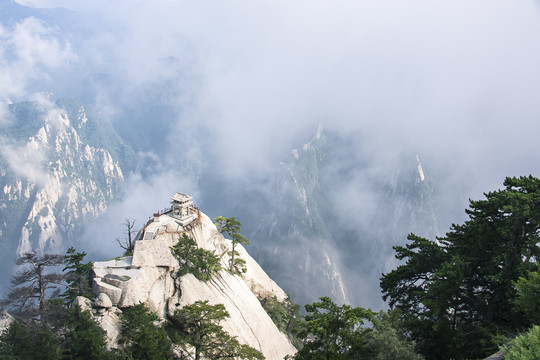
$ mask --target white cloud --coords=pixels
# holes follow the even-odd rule
[[[0,73],[0,97],[23,97],[35,91],[41,91],[46,89],[28,89],[29,82],[49,78],[50,72],[60,69],[67,70],[67,66],[76,61],[76,56],[71,50],[69,43],[63,43],[55,37],[53,31],[36,18],[29,17],[9,28],[0,25]]]
[[[49,176],[44,167],[43,160],[43,154],[40,149],[35,147],[35,143],[18,144],[12,143],[7,139],[3,137],[0,137],[0,154],[7,162],[11,170],[15,175],[42,186],[49,182]]]

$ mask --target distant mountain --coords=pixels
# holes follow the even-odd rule
[[[435,181],[429,173],[425,173],[419,158],[414,154],[404,155],[392,165],[378,164],[365,153],[350,151],[363,147],[351,145],[358,140],[320,129],[313,139],[292,151],[290,156],[277,167],[272,181],[262,184],[251,184],[242,189],[244,199],[250,199],[227,211],[243,221],[246,235],[251,242],[250,251],[272,278],[289,293],[294,301],[301,304],[311,303],[321,296],[330,296],[339,302],[349,302],[360,306],[383,307],[379,286],[379,277],[396,265],[392,246],[404,244],[410,231],[433,238],[438,235],[437,211],[433,204]],[[221,199],[221,203],[232,203],[227,200],[239,196],[234,190],[212,183],[210,187],[224,190],[225,198]]]
[[[39,14],[38,12],[28,7],[19,4],[13,0],[0,0],[0,21],[5,24],[9,24],[25,18],[30,16],[34,16]]]
[[[22,5],[13,0],[0,0],[0,22],[4,25],[11,25],[24,19],[29,17],[33,17],[54,25],[63,29],[64,31],[69,28],[72,29],[76,23],[74,17],[77,13],[64,8],[55,8],[51,9],[41,8],[34,8]]]
[[[383,273],[387,273],[398,265],[393,247],[397,245],[404,245],[407,241],[407,235],[412,233],[432,239],[439,235],[437,212],[434,198],[436,181],[430,175],[425,173],[418,157],[410,154],[403,156],[393,168],[386,169],[387,173],[379,173],[375,175],[370,191],[377,196],[376,205],[367,222],[354,231],[344,232],[339,229],[334,229],[343,242],[341,255],[344,267],[349,270],[345,273],[346,284],[353,287],[362,287],[371,291],[355,291],[352,297],[353,302],[359,304],[369,304],[374,307],[383,306],[382,300],[379,294],[379,279]]]
[[[117,137],[112,126],[101,119],[97,113],[75,100],[64,100],[52,105],[45,105],[34,102],[24,102],[9,105],[9,124],[3,125],[0,140],[0,252],[1,270],[10,273],[16,255],[29,251],[35,251],[39,253],[62,252],[72,243],[86,221],[105,212],[109,203],[119,195],[120,186],[124,179],[124,169],[133,160],[134,152]]]
[[[273,278],[290,293],[291,297],[297,302],[304,304],[312,301],[320,296],[328,295],[340,302],[348,302],[347,290],[343,279],[336,242],[328,226],[328,220],[321,211],[321,207],[327,205],[322,201],[324,191],[321,187],[320,178],[320,168],[325,156],[326,140],[320,129],[315,137],[301,148],[293,150],[291,161],[281,164],[272,186],[272,195],[265,207],[269,213],[261,216],[255,221],[260,225],[250,237],[255,239],[253,247],[260,264],[271,273]]]

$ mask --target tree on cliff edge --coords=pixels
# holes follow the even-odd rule
[[[237,266],[239,265],[244,272],[245,270],[244,261],[235,257],[238,256],[238,252],[235,249],[237,244],[248,245],[249,241],[241,235],[241,223],[234,218],[236,217],[227,218],[221,216],[214,218],[214,223],[219,232],[223,234],[227,233],[231,237],[232,243],[232,249],[230,253],[231,258],[229,266],[229,272],[235,272]]]
[[[84,296],[88,298],[92,298],[92,279],[91,281],[92,262],[88,262],[84,263],[83,260],[86,255],[86,252],[77,252],[74,247],[70,247],[64,257],[64,262],[65,266],[62,271],[65,273],[66,289],[62,295],[68,305],[69,304],[74,301],[77,296]]]
[[[208,301],[197,301],[190,305],[186,305],[176,311],[171,319],[173,325],[176,331],[175,342],[185,345],[191,346],[195,352],[194,359],[198,360],[202,358],[211,359],[230,359],[234,358],[250,360],[261,360],[265,358],[259,351],[247,345],[240,344],[236,338],[225,332],[219,323],[230,316],[223,304],[210,305]]]

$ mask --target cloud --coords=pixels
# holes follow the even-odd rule
[[[44,167],[42,154],[38,148],[36,148],[35,143],[29,143],[21,145],[12,143],[7,139],[3,137],[0,137],[0,154],[6,161],[11,171],[16,175],[24,178],[39,185],[43,185],[49,182],[49,176]]]
[[[66,67],[76,61],[76,56],[71,50],[69,43],[62,43],[55,35],[53,30],[44,25],[41,21],[33,17],[28,17],[10,27],[0,25],[0,62],[0,98],[23,98],[36,91],[42,91],[46,89],[28,88],[31,82],[47,79],[53,74],[50,72]]]
[[[17,138],[0,134],[0,156],[5,159],[9,168],[17,177],[21,177],[40,186],[44,186],[50,183],[51,179],[51,175],[46,163],[47,157],[47,153],[46,149],[49,145],[51,128],[61,129],[68,125],[66,111],[59,108],[52,102],[47,94],[42,94],[36,93],[28,98],[40,105],[43,112],[41,119],[44,125],[35,133],[27,134],[27,138],[21,137]],[[7,128],[13,124],[14,119],[7,106],[0,106],[0,119],[4,119],[3,124]]]

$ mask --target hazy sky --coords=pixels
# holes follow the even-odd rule
[[[423,156],[439,155],[441,161],[457,163],[470,174],[494,176],[493,184],[500,184],[504,175],[535,172],[540,108],[540,13],[537,1],[396,1],[202,1],[126,1],[104,2],[34,0],[27,3],[49,7],[61,5],[85,11],[83,26],[92,30],[82,38],[42,35],[48,30],[29,20],[19,30],[3,29],[3,40],[17,44],[30,40],[35,47],[20,50],[21,71],[31,74],[28,70],[38,66],[52,72],[59,67],[98,73],[106,72],[113,90],[129,99],[165,79],[174,79],[175,100],[184,111],[173,130],[180,132],[187,127],[203,129],[214,150],[208,149],[231,174],[241,175],[259,168],[280,146],[292,143],[308,124],[315,130],[318,122],[337,131],[367,133],[374,151],[383,156],[403,147],[414,148]],[[36,37],[45,43],[36,46]],[[106,88],[99,92],[105,99]]]
[[[129,183],[149,195],[146,213],[154,211],[157,202],[163,204],[162,193],[180,190],[174,180],[179,174],[170,168],[178,157],[188,157],[211,165],[216,176],[233,180],[265,175],[285,153],[310,137],[321,123],[326,129],[362,139],[349,150],[363,152],[381,167],[404,151],[413,152],[445,174],[439,186],[452,195],[454,184],[469,184],[463,196],[481,197],[481,192],[500,187],[505,175],[540,175],[540,65],[540,2],[531,0],[409,0],[351,0],[199,1],[153,0],[81,1],[23,0],[17,2],[43,7],[65,6],[74,10],[73,33],[31,18],[14,25],[0,24],[0,98],[24,99],[36,92],[53,89],[62,97],[87,91],[99,105],[115,115],[153,95],[159,102],[178,110],[164,119],[157,113],[145,120],[167,128],[158,145],[167,149],[166,156],[157,157],[159,172],[150,186],[135,174]],[[359,189],[346,196],[353,201],[362,196]],[[121,126],[138,126],[135,121]],[[197,186],[185,185],[192,192]]]

